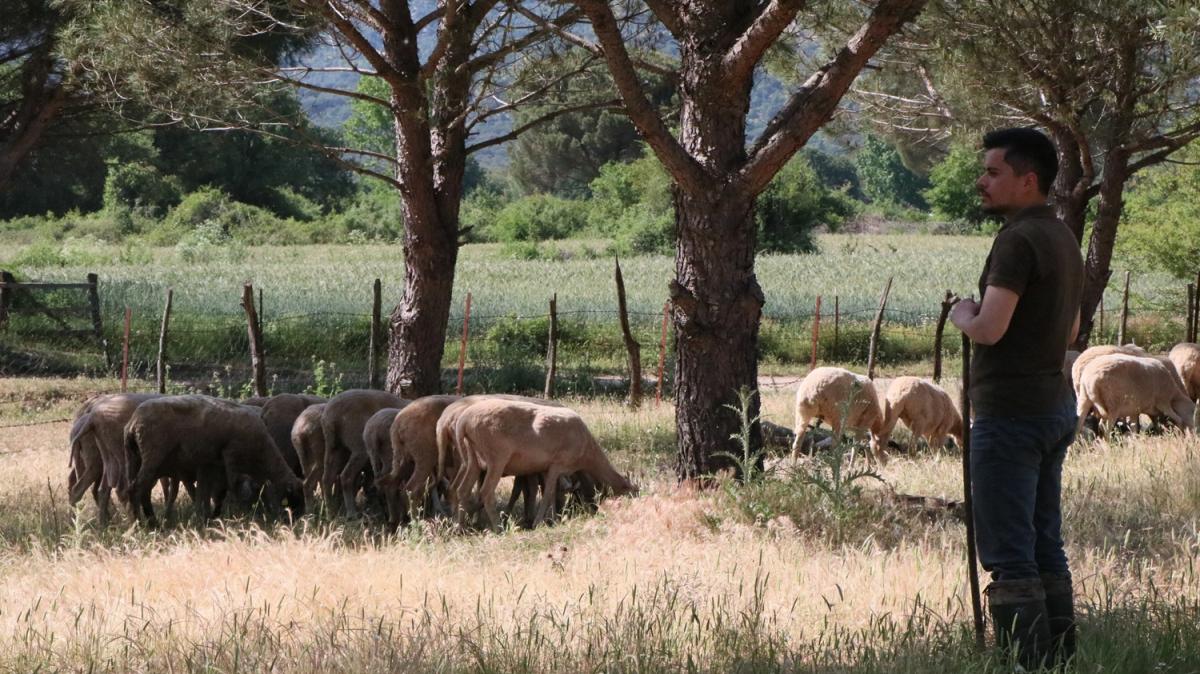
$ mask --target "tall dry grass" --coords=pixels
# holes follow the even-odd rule
[[[620,468],[632,472],[643,487],[640,497],[606,501],[599,514],[532,531],[461,535],[438,523],[420,524],[391,537],[359,524],[311,516],[291,526],[239,519],[203,529],[191,523],[151,533],[123,522],[101,531],[92,524],[90,503],[73,512],[64,502],[67,424],[32,426],[0,436],[0,671],[384,672],[389,671],[843,671],[850,672],[1003,671],[1002,664],[971,649],[962,526],[954,521],[893,512],[880,505],[850,514],[844,529],[795,527],[801,516],[754,519],[737,507],[728,488],[696,493],[673,484],[670,407],[630,412],[614,402],[576,403]],[[1200,671],[1200,458],[1196,439],[1167,436],[1077,444],[1065,464],[1066,533],[1084,615],[1079,671]],[[959,458],[949,451],[894,457],[882,474],[899,492],[959,498]],[[766,418],[789,425],[789,393],[777,392],[763,400]],[[794,504],[770,501],[782,516]],[[800,506],[824,507],[815,497]]]

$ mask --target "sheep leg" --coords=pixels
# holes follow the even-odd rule
[[[173,478],[164,477],[160,479],[159,483],[164,493],[164,517],[169,521],[174,519],[175,504],[178,496],[180,484],[180,480]]]
[[[562,469],[556,466],[551,466],[541,477],[543,484],[543,489],[542,496],[533,525],[535,528],[550,516],[554,507],[557,489],[557,485],[559,478],[562,474]]]
[[[1081,396],[1077,402],[1077,415],[1078,417],[1076,431],[1076,437],[1080,437],[1089,415],[1094,407],[1094,403],[1087,396]]]
[[[324,497],[332,503],[336,503],[336,497],[341,491],[340,475],[350,459],[349,451],[339,447],[327,447],[324,460],[321,484]]]
[[[74,478],[74,482],[69,484],[70,505],[75,506],[83,497],[89,489],[94,489],[99,483],[102,476],[102,465],[97,461],[86,462],[82,467],[77,465],[68,478]]]
[[[404,484],[402,488],[407,494],[412,503],[417,504],[424,510],[426,493],[429,491],[430,481],[433,475],[433,471],[430,466],[424,465],[424,462],[414,461],[412,474]]]
[[[501,461],[491,461],[487,468],[484,480],[479,492],[479,498],[482,502],[484,510],[489,522],[490,527],[494,530],[499,530],[499,517],[495,497],[495,491],[498,484],[503,475],[503,469]]]
[[[476,455],[468,449],[460,449],[461,465],[451,491],[453,499],[450,505],[452,511],[458,519],[460,524],[464,523],[468,511],[473,511],[474,507],[470,499],[475,483],[479,479],[480,465]]]

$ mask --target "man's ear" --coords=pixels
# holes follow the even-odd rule
[[[1024,187],[1040,194],[1040,188],[1038,182],[1038,177],[1036,171],[1031,171],[1021,176],[1023,188]]]

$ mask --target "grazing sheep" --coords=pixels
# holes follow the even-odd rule
[[[1087,414],[1094,409],[1110,431],[1116,421],[1129,418],[1136,419],[1142,414],[1155,418],[1161,415],[1186,431],[1194,428],[1195,405],[1177,382],[1177,376],[1157,358],[1134,356],[1116,353],[1094,358],[1084,370],[1078,383],[1081,394],[1076,402],[1079,421],[1077,432],[1081,431]]]
[[[325,457],[325,438],[321,420],[326,403],[318,403],[305,408],[297,417],[292,427],[290,435],[292,446],[295,450],[304,476],[304,492],[307,503],[313,499],[317,486],[322,483]],[[325,498],[329,498],[329,493],[322,493]]]
[[[335,483],[342,494],[346,514],[353,515],[357,512],[356,499],[362,473],[370,467],[370,461],[362,439],[363,430],[369,418],[381,408],[403,408],[409,401],[387,392],[367,389],[352,389],[339,394],[328,401],[322,415],[322,424],[325,442],[325,457],[322,482],[322,490],[326,495],[332,494]]]
[[[880,446],[885,446],[897,423],[902,420],[908,427],[915,438],[924,438],[931,448],[944,446],[947,435],[953,436],[961,449],[963,427],[961,415],[948,394],[937,384],[917,377],[905,376],[894,379],[887,389],[884,405],[884,427],[880,441]]]
[[[390,433],[394,420],[401,410],[397,408],[383,408],[370,417],[364,427],[363,434],[363,442],[367,452],[373,473],[377,476],[389,476],[393,470],[394,453]],[[389,525],[397,526],[407,514],[408,510],[407,494],[403,492],[397,487],[383,486],[382,491],[387,508]],[[402,465],[395,467],[402,475],[402,479],[406,479],[411,471],[411,461],[401,461]]]
[[[1084,370],[1094,359],[1103,356],[1115,354],[1121,354],[1142,357],[1149,357],[1148,352],[1134,344],[1128,345],[1101,345],[1088,348],[1076,357],[1071,367],[1070,378],[1078,400],[1081,390],[1081,377]]]
[[[108,522],[110,515],[111,492],[115,489],[119,497],[123,497],[128,483],[128,468],[123,443],[123,429],[137,407],[144,402],[161,397],[152,393],[126,393],[96,396],[80,407],[70,434],[72,476],[68,476],[70,501],[73,506],[91,488],[99,510],[98,519],[102,524]]]
[[[435,476],[438,460],[437,423],[444,411],[462,397],[449,395],[436,395],[419,398],[408,405],[397,414],[389,431],[392,452],[391,469],[390,473],[380,478],[379,485],[383,490],[404,488],[411,503],[421,506],[425,501],[426,492],[431,483],[435,484],[439,480]],[[405,476],[404,466],[412,465],[411,475]]]
[[[271,398],[269,397],[251,397],[238,401],[231,401],[239,404],[254,407],[264,407]]]
[[[435,429],[437,449],[437,468],[434,480],[440,480],[445,476],[454,475],[448,493],[448,499],[451,512],[457,512],[459,504],[457,494],[464,489],[469,491],[470,487],[464,487],[467,477],[467,461],[456,442],[455,431],[458,415],[469,406],[477,402],[492,399],[518,401],[552,407],[565,407],[559,403],[530,397],[502,394],[492,395],[473,395],[454,402],[447,406],[438,420]],[[477,474],[477,470],[471,470],[472,475]]]
[[[499,524],[494,494],[498,482],[505,475],[524,476],[541,474],[545,491],[534,521],[534,526],[546,519],[554,505],[559,478],[581,470],[618,495],[632,492],[636,489],[630,481],[615,470],[579,415],[564,407],[552,407],[515,400],[487,399],[468,405],[459,413],[455,427],[455,441],[467,461],[468,471],[482,468],[487,471],[478,494],[493,529]],[[468,474],[458,495],[459,503],[467,503],[470,488],[476,481],[476,475]]]
[[[150,490],[157,479],[164,477],[196,482],[196,506],[202,517],[208,517],[210,504],[223,485],[232,490],[243,475],[283,491],[295,516],[302,515],[304,507],[301,480],[292,472],[271,439],[258,410],[202,395],[169,396],[145,402],[135,410],[126,427],[124,439],[130,462],[131,474],[136,475],[128,489],[129,500],[135,516],[141,514],[153,525],[155,519],[150,500]]]
[[[886,460],[880,440],[884,425],[884,417],[878,394],[872,381],[866,377],[841,368],[829,367],[819,367],[810,372],[799,385],[795,401],[795,439],[792,444],[793,456],[797,456],[809,424],[815,419],[829,423],[835,438],[846,428],[868,431],[870,437],[868,458],[881,462]]]
[[[1200,403],[1200,344],[1184,342],[1176,345],[1169,353],[1169,358],[1180,377],[1185,390],[1192,401]]]
[[[291,438],[292,428],[298,416],[309,406],[326,402],[325,398],[310,395],[290,394],[273,395],[262,407],[262,418],[276,446],[282,453],[289,466],[298,477],[305,477],[304,469]]]

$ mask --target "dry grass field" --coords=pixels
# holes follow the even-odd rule
[[[1005,672],[1004,664],[973,650],[961,523],[953,518],[906,511],[878,498],[889,487],[907,494],[960,498],[960,457],[950,450],[897,456],[881,471],[887,486],[859,480],[837,498],[815,485],[835,480],[816,462],[796,476],[696,493],[674,485],[671,408],[629,411],[613,401],[573,401],[618,465],[641,485],[640,496],[606,501],[597,515],[578,515],[541,530],[462,534],[439,522],[419,523],[391,537],[372,526],[312,514],[291,525],[240,517],[204,528],[191,521],[154,532],[131,525],[125,514],[105,530],[95,526],[91,501],[72,512],[65,500],[67,422],[0,428],[0,672],[392,672],[396,671],[545,672],[880,672]],[[1065,469],[1066,531],[1080,595],[1082,644],[1075,672],[1200,672],[1200,445],[1196,438],[1167,435],[1082,443],[1073,448]],[[112,387],[105,381],[0,380],[0,426],[65,416],[87,392]],[[790,426],[790,391],[765,392],[764,418]]]

